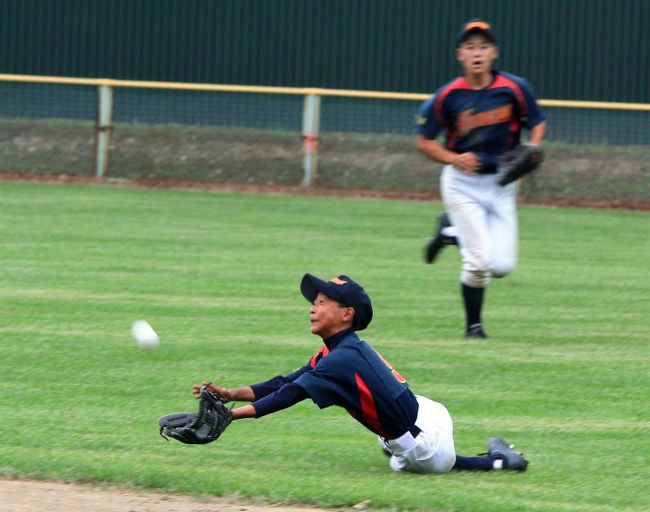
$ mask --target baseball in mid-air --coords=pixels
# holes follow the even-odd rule
[[[133,338],[135,342],[140,348],[147,349],[156,348],[160,343],[159,336],[148,322],[144,320],[137,320],[132,323],[131,332]]]

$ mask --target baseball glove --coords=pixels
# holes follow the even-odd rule
[[[186,444],[207,444],[217,439],[224,431],[232,421],[232,414],[230,409],[224,405],[224,400],[213,394],[204,387],[200,393],[199,409],[197,413],[180,413],[168,415],[160,418],[159,423],[161,436],[167,440],[169,436]]]
[[[533,171],[541,164],[544,158],[544,153],[542,147],[535,145],[525,144],[516,147],[509,151],[503,154],[499,160],[499,167],[505,172],[499,181],[500,186],[505,186]]]

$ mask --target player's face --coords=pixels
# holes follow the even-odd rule
[[[310,309],[309,315],[310,321],[310,329],[312,334],[319,335],[322,339],[326,339],[343,330],[350,327],[354,313],[353,308],[347,307],[321,293],[319,293]]]
[[[498,56],[498,49],[488,38],[481,34],[473,34],[463,41],[457,51],[457,58],[463,66],[466,75],[483,75],[491,72],[493,63]]]

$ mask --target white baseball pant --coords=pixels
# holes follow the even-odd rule
[[[391,469],[395,471],[403,471],[417,473],[443,473],[452,469],[456,458],[453,437],[453,425],[451,417],[446,408],[441,404],[422,396],[416,396],[420,407],[415,425],[422,430],[415,438],[408,432],[399,438],[391,440],[379,439],[381,445],[387,444],[392,453],[389,463]]]
[[[516,206],[517,182],[502,187],[497,183],[503,173],[491,174],[467,174],[450,165],[443,167],[441,178],[441,194],[452,224],[456,229],[462,260],[461,282],[475,288],[485,287],[492,277],[502,277],[513,271],[517,264],[518,240],[517,205]]]

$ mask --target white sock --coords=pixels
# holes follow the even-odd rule
[[[503,469],[503,459],[495,459],[493,463],[493,469],[495,470],[499,470]]]

